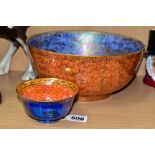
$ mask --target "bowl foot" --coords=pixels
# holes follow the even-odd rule
[[[91,96],[79,96],[78,99],[80,101],[87,101],[85,102],[90,101],[94,101],[103,100],[111,96],[111,94],[107,94],[109,95],[105,95]]]
[[[52,124],[58,122],[60,120],[53,120],[55,121],[49,120],[37,120],[37,122],[47,124]]]

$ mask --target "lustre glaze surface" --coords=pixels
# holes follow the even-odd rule
[[[112,34],[108,33],[86,32],[77,32],[68,31],[64,32],[52,32],[36,35],[31,38],[27,42],[32,56],[33,62],[34,67],[39,77],[55,77],[71,81],[77,84],[80,90],[79,94],[82,96],[97,96],[109,94],[119,90],[128,84],[135,74],[143,56],[144,46],[140,41],[120,35]]]

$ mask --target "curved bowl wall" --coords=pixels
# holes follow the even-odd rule
[[[51,32],[39,34],[33,36],[27,41],[32,57],[33,66],[39,77],[55,77],[71,81],[77,84],[79,88],[80,92],[80,96],[84,96],[88,97],[95,96],[102,96],[107,95],[119,90],[128,84],[135,74],[143,56],[144,44],[137,40],[132,38],[121,35],[108,33],[90,32],[74,31],[67,31],[63,32]]]
[[[59,79],[53,78],[37,78],[39,79],[35,79],[27,81],[22,83],[17,86],[16,90],[18,94],[19,98],[23,104],[25,111],[30,117],[40,122],[45,123],[53,123],[68,115],[72,108],[74,101],[74,99],[78,92],[78,88],[77,87],[74,83],[67,81]],[[71,97],[67,97],[67,98],[55,101],[50,100],[44,101],[37,100],[33,100],[29,98],[24,97],[22,92],[26,89],[30,88],[32,86],[38,86],[36,85],[40,85],[44,86],[48,85],[49,86],[56,85],[63,86],[71,90],[73,94],[72,95]],[[48,94],[44,94],[45,96],[49,97],[49,95]],[[45,90],[39,90],[43,92]],[[61,92],[61,90],[58,91]],[[30,92],[33,93],[33,92],[34,91]]]

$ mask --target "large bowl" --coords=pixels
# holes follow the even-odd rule
[[[81,99],[85,100],[91,100],[104,98],[121,89],[127,85],[135,75],[140,63],[143,56],[144,47],[143,43],[135,39],[121,35],[116,34],[106,33],[79,31],[61,31],[57,32],[48,32],[35,35],[28,39],[27,43],[32,57],[32,62],[35,70],[39,77],[55,77],[71,81],[77,84],[80,90],[79,94]]]

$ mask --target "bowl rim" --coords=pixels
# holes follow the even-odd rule
[[[145,44],[141,41],[140,40],[130,36],[122,34],[109,32],[94,31],[86,30],[61,30],[57,31],[53,31],[43,32],[32,35],[31,36],[27,38],[26,43],[28,47],[28,48],[32,48],[35,49],[49,53],[52,53],[58,55],[62,55],[74,57],[92,58],[105,57],[121,56],[126,56],[140,53],[145,51]],[[128,53],[124,54],[120,54],[106,55],[102,55],[96,56],[98,55],[93,56],[85,55],[76,55],[63,53],[59,53],[51,51],[46,50],[42,50],[36,47],[29,45],[28,41],[29,42],[32,39],[38,36],[47,34],[58,33],[63,33],[65,32],[69,32],[73,33],[71,32],[84,33],[89,33],[104,34],[117,36],[132,40],[144,46],[143,47],[143,48],[134,52],[135,53],[130,53],[126,51]]]
[[[22,82],[21,83],[17,85],[16,89],[16,93],[17,93],[19,97],[25,100],[32,102],[36,104],[38,103],[43,104],[47,104],[45,103],[50,104],[55,103],[63,101],[68,100],[74,97],[78,94],[79,90],[78,86],[74,83],[70,81],[58,78],[50,77],[46,77],[44,78],[40,78],[29,80]],[[75,87],[75,91],[73,91],[73,95],[70,97],[65,98],[65,99],[50,101],[43,101],[30,99],[22,96],[19,91],[19,88],[26,84],[37,81],[38,81],[40,80],[44,80],[42,81],[46,80],[44,81],[49,80],[54,80],[63,81],[69,83]]]

